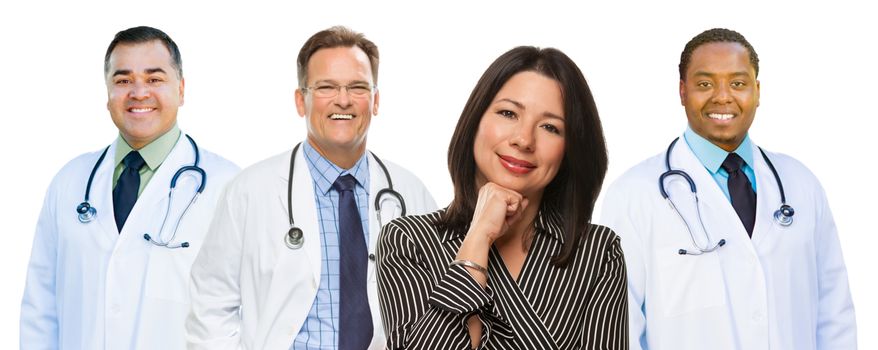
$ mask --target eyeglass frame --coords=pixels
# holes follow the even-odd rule
[[[330,87],[334,88],[334,94],[330,95],[321,95],[318,93],[313,94],[315,97],[326,98],[333,98],[337,97],[341,93],[341,89],[345,89],[350,96],[360,98],[368,96],[375,92],[377,89],[377,85],[371,85],[360,83],[356,83],[345,85],[332,84],[326,83],[328,84],[317,86],[318,85],[302,87],[300,88],[303,92],[309,90],[313,92],[318,91],[318,88],[326,88]],[[368,86],[368,92],[361,94],[354,93],[351,89],[354,88],[364,88]]]

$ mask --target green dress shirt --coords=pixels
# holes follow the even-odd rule
[[[139,196],[159,167],[164,161],[174,147],[180,136],[181,132],[176,123],[169,131],[142,148],[137,150],[145,161],[146,165],[140,169],[140,186],[138,192]],[[114,158],[115,168],[113,178],[113,187],[114,189],[124,168],[123,160],[126,155],[134,150],[120,134],[117,138],[116,143],[116,152]]]

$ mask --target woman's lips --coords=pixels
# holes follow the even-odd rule
[[[529,162],[522,160],[509,156],[499,155],[500,163],[508,170],[514,173],[519,174],[526,174],[534,170],[536,166]]]

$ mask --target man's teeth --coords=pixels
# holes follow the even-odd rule
[[[349,114],[332,114],[331,117],[332,120],[351,120],[353,117],[353,115]]]
[[[153,110],[153,108],[131,108],[130,111],[136,113],[143,113],[148,112]]]
[[[732,114],[725,114],[712,113],[708,114],[708,117],[712,119],[723,120],[728,120],[733,118],[735,116]]]

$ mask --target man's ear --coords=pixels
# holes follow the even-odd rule
[[[294,94],[295,96],[295,101],[297,112],[300,116],[301,117],[305,117],[306,113],[306,108],[305,103],[306,105],[305,97],[302,89],[301,88],[297,88]]]

